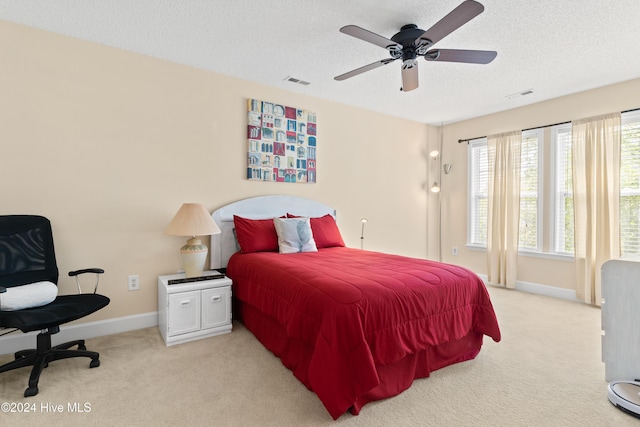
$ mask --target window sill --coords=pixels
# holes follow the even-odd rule
[[[570,262],[574,262],[574,256],[569,254],[565,255],[566,254],[549,253],[530,251],[525,250],[521,250],[517,252],[519,256],[538,258],[556,260]],[[486,251],[486,246],[483,246],[467,244],[466,248],[472,251]]]
[[[518,254],[522,256],[547,259],[556,260],[562,261],[573,262],[575,259],[573,255],[569,255],[554,253],[537,252],[531,251],[527,251],[521,250]]]

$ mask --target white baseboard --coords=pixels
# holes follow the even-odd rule
[[[145,328],[158,326],[158,312],[151,312],[142,314],[127,316],[99,321],[89,322],[60,327],[60,332],[52,336],[52,345],[80,339],[87,339]],[[36,336],[40,331],[25,333],[17,332],[0,337],[0,354],[10,354],[24,349],[35,348],[36,344]]]
[[[557,298],[572,301],[579,301],[576,297],[576,291],[568,289],[555,287],[536,283],[520,281],[516,281],[516,290],[520,291]],[[485,284],[489,285],[487,275],[478,274]]]

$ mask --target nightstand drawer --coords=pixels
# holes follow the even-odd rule
[[[231,319],[230,318],[231,312],[230,308],[231,300],[231,289],[229,285],[228,287],[203,290],[202,293],[202,327],[203,329],[216,327],[230,323]]]
[[[169,301],[168,324],[170,336],[182,334],[194,331],[200,330],[200,301],[201,291],[192,291],[169,295]]]

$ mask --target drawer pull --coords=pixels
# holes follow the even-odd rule
[[[211,297],[211,302],[215,302],[213,303],[219,302],[221,301],[221,297],[220,295],[216,295]]]
[[[190,305],[191,301],[189,300],[184,300],[180,302],[181,306],[186,306]]]

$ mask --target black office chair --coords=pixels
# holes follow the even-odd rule
[[[61,325],[88,315],[108,305],[110,301],[107,297],[95,293],[97,289],[99,277],[104,271],[96,268],[71,271],[68,275],[76,278],[79,294],[58,296],[51,302],[42,306],[11,311],[0,311],[0,327],[8,328],[10,333],[21,329],[22,332],[41,331],[37,336],[37,349],[16,351],[14,360],[0,367],[0,373],[19,368],[33,366],[29,380],[29,385],[24,394],[25,398],[38,394],[38,383],[41,372],[50,362],[61,359],[76,357],[87,357],[91,359],[90,368],[100,366],[99,353],[86,350],[84,340],[78,340],[54,346],[51,343],[51,335],[58,333]],[[11,292],[10,288],[42,281],[48,281],[57,285],[58,275],[51,225],[48,219],[42,216],[24,215],[0,216],[0,301]],[[96,283],[93,293],[81,293],[78,276],[86,273],[96,273]],[[9,332],[0,329],[1,336]],[[70,349],[76,345],[78,349]]]

